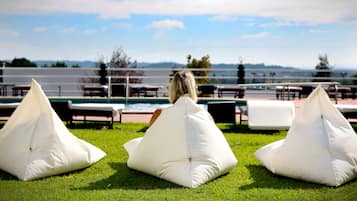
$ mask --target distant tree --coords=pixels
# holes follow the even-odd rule
[[[37,65],[29,60],[30,59],[24,58],[14,58],[11,62],[11,67],[37,67]]]
[[[126,76],[129,76],[129,82],[132,83],[140,83],[142,82],[142,78],[136,77],[134,76],[141,76],[145,73],[144,72],[137,69],[137,61],[131,62],[131,58],[127,56],[127,54],[121,48],[117,48],[119,49],[114,50],[109,64],[112,70],[110,74],[112,76],[116,76],[111,79],[113,84],[114,83],[126,83]]]
[[[202,84],[207,83],[210,81],[208,76],[210,71],[211,65],[210,59],[209,55],[204,56],[199,60],[195,58],[194,58],[189,54],[187,57],[187,68],[203,69],[204,70],[196,71],[192,71],[192,72],[196,78],[198,84]]]
[[[330,77],[331,75],[330,69],[331,69],[328,59],[327,54],[323,54],[325,55],[319,55],[319,62],[316,66],[315,68],[317,71],[315,75],[318,79],[314,79],[314,81],[330,81],[330,79],[321,79],[321,77]]]
[[[4,60],[0,60],[0,67],[10,67],[11,65],[11,63],[7,61]]]
[[[75,64],[70,67],[74,68],[80,68],[80,65],[79,64]]]
[[[56,63],[51,65],[52,68],[64,68],[68,67],[66,63],[58,61]]]
[[[90,72],[86,72],[85,75],[89,77],[87,77],[81,78],[81,81],[84,83],[93,83],[100,84],[102,82],[103,76],[104,74],[104,78],[107,74],[107,67],[104,62],[103,58],[100,58],[98,62],[97,64],[96,62],[96,69],[99,69],[94,71],[94,75],[98,76],[100,77],[98,78],[90,77],[88,76],[93,76],[93,74]],[[104,70],[100,67],[103,65],[105,66],[104,71],[105,69],[106,74],[102,72],[100,72]],[[103,84],[104,85],[107,83]]]

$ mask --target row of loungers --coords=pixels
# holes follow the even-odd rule
[[[247,102],[247,106],[240,106],[240,124],[242,121],[242,116],[246,115],[248,120],[248,125],[250,129],[270,130],[283,129],[288,129],[295,115],[295,107],[293,102],[291,101],[253,100]],[[65,101],[61,102],[51,102],[52,107],[63,121],[66,121],[68,125],[73,125],[73,121],[78,120],[78,118],[73,118],[79,116],[83,117],[83,121],[86,122],[88,117],[104,117],[109,118],[108,124],[109,128],[113,128],[114,118],[119,116],[119,123],[122,119],[122,112],[125,107],[124,104],[89,103],[82,103],[72,104],[71,101]],[[208,103],[208,110],[217,123],[225,122],[226,123],[232,123],[235,125],[236,106],[234,101],[218,101]],[[357,119],[357,105],[344,105],[340,104],[334,106],[348,119]],[[5,117],[9,117],[14,111],[19,103],[2,103],[0,106],[0,116]]]
[[[352,105],[339,104],[335,106],[337,107],[336,108],[344,115],[346,119],[357,119],[357,105]]]
[[[239,122],[242,124],[243,118],[248,120],[248,128],[258,130],[270,130],[289,129],[292,122],[295,117],[295,106],[293,101],[269,100],[248,100],[246,106],[240,106],[238,112],[240,117]],[[235,101],[215,101],[213,102],[208,102],[207,107],[208,111],[214,119],[216,123],[231,123],[236,124],[236,114],[237,114]],[[344,115],[346,119],[357,119],[357,105],[345,105],[339,104],[334,106]]]
[[[255,100],[253,101],[248,101],[246,107],[240,107],[240,121],[242,121],[242,116],[246,114],[248,121],[248,126],[250,129],[267,130],[289,129],[292,122],[295,117],[295,107],[294,102],[290,101],[276,101],[266,100],[262,101]],[[335,106],[342,114],[347,120],[357,119],[357,105],[352,105],[336,104]]]
[[[312,90],[312,86],[309,90],[309,87],[305,87],[305,90],[303,87],[297,86],[277,86],[275,87],[276,95],[276,99],[280,99],[283,100],[286,98],[287,100],[292,99],[298,98],[301,99],[303,93],[304,94],[309,94]],[[356,92],[357,92],[356,88],[347,87],[343,86],[339,86],[336,88],[333,86],[329,86],[329,87],[325,89],[330,98],[338,98],[345,99],[349,97],[353,98],[354,100],[356,97]]]
[[[122,119],[122,112],[125,107],[125,104],[117,104],[95,103],[77,103],[75,104],[70,101],[65,101],[57,102],[53,101],[55,102],[51,102],[52,107],[56,112],[61,119],[71,126],[73,125],[73,121],[77,120],[79,118],[73,118],[79,116],[83,117],[83,121],[86,123],[88,117],[105,117],[110,119],[107,121],[109,128],[113,128],[113,125],[115,117],[119,116],[119,123]],[[10,117],[15,110],[19,103],[2,103],[0,106],[0,117]]]

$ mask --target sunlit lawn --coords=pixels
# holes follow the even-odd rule
[[[223,124],[219,125],[239,161],[238,166],[229,173],[197,188],[193,189],[185,188],[127,168],[126,163],[128,156],[122,145],[129,140],[143,135],[148,124],[138,123],[115,124],[115,129],[111,130],[105,129],[73,129],[72,132],[77,136],[104,150],[108,154],[105,158],[89,168],[65,174],[28,182],[24,182],[0,170],[0,200],[52,200],[130,200],[300,200],[357,200],[357,180],[351,182],[337,188],[290,179],[274,175],[265,169],[255,158],[253,154],[258,148],[269,143],[285,137],[287,131],[275,132],[256,132],[248,130],[245,124],[234,129],[229,125]]]

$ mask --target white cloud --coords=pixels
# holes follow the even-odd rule
[[[209,19],[210,21],[223,22],[230,22],[235,21],[239,18],[237,16],[227,15],[216,15]]]
[[[61,31],[64,33],[71,33],[75,32],[76,28],[74,27],[66,27]]]
[[[9,29],[0,29],[0,37],[14,37],[16,38],[20,36],[20,33],[17,31]]]
[[[166,36],[166,32],[169,30],[174,29],[184,29],[184,27],[185,27],[183,22],[177,20],[173,20],[167,19],[165,20],[155,21],[145,26],[146,29],[154,29],[155,31],[154,38],[157,40],[162,40]]]
[[[312,29],[308,30],[308,32],[313,33],[326,33],[329,31],[323,30],[315,29]]]
[[[252,34],[241,35],[240,38],[243,39],[252,39],[263,38],[267,36],[268,34],[268,32],[261,32]]]
[[[175,15],[187,16],[190,15],[206,15],[229,16],[253,16],[268,17],[285,21],[291,21],[311,24],[332,23],[342,21],[352,21],[357,19],[357,12],[354,11],[357,7],[357,1],[353,0],[302,0],[298,1],[294,0],[251,0],[247,1],[243,0],[223,0],[219,1],[207,0],[169,0],[122,0],[118,1],[108,0],[64,0],[60,1],[54,0],[33,0],[29,1],[19,0],[1,2],[0,13],[15,15],[45,15],[61,13],[70,13],[93,14],[97,15],[102,18],[127,18],[135,14],[168,16]]]
[[[258,25],[261,27],[278,27],[291,26],[295,26],[299,25],[299,23],[288,21],[281,21],[280,20],[273,22],[269,23],[265,23]]]
[[[184,29],[184,23],[180,21],[176,20],[173,20],[167,19],[165,20],[155,21],[150,24],[144,27],[150,29],[166,30],[178,28],[179,29]]]
[[[47,27],[35,27],[34,26],[33,31],[39,33],[46,32],[50,29]]]
[[[98,31],[94,29],[86,29],[88,30],[84,30],[82,33],[85,35],[93,35],[97,33]]]
[[[125,29],[129,29],[133,27],[133,25],[129,23],[121,22],[123,23],[114,23],[110,26],[114,28]]]
[[[35,27],[31,30],[38,33],[43,33],[51,31],[54,32],[67,33],[71,33],[75,32],[76,28],[74,27],[63,27],[59,26],[54,25],[50,26],[41,26]]]

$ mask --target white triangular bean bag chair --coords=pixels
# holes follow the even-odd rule
[[[142,138],[137,138],[127,142],[124,146],[130,156],[127,163],[130,168],[138,170],[186,187],[193,188],[209,181],[223,174],[227,173],[236,166],[237,161],[226,140],[222,133],[216,126],[208,112],[193,102],[191,98],[185,96],[178,99],[174,105],[164,109],[154,124],[150,127]]]
[[[350,180],[354,179],[357,175],[357,137],[353,129],[349,123],[338,110],[334,107],[325,91],[321,87],[317,87],[308,97],[297,114],[285,139],[270,144],[263,147],[256,151],[255,156],[260,161],[272,172],[280,175],[297,179],[334,186],[338,186]]]
[[[37,82],[33,80],[32,85],[26,96],[0,131],[0,169],[16,176],[21,180],[30,180],[63,173],[74,170],[85,168],[96,162],[105,156],[104,152],[92,145],[75,137],[74,135],[70,133],[58,116],[52,108],[46,96]]]

